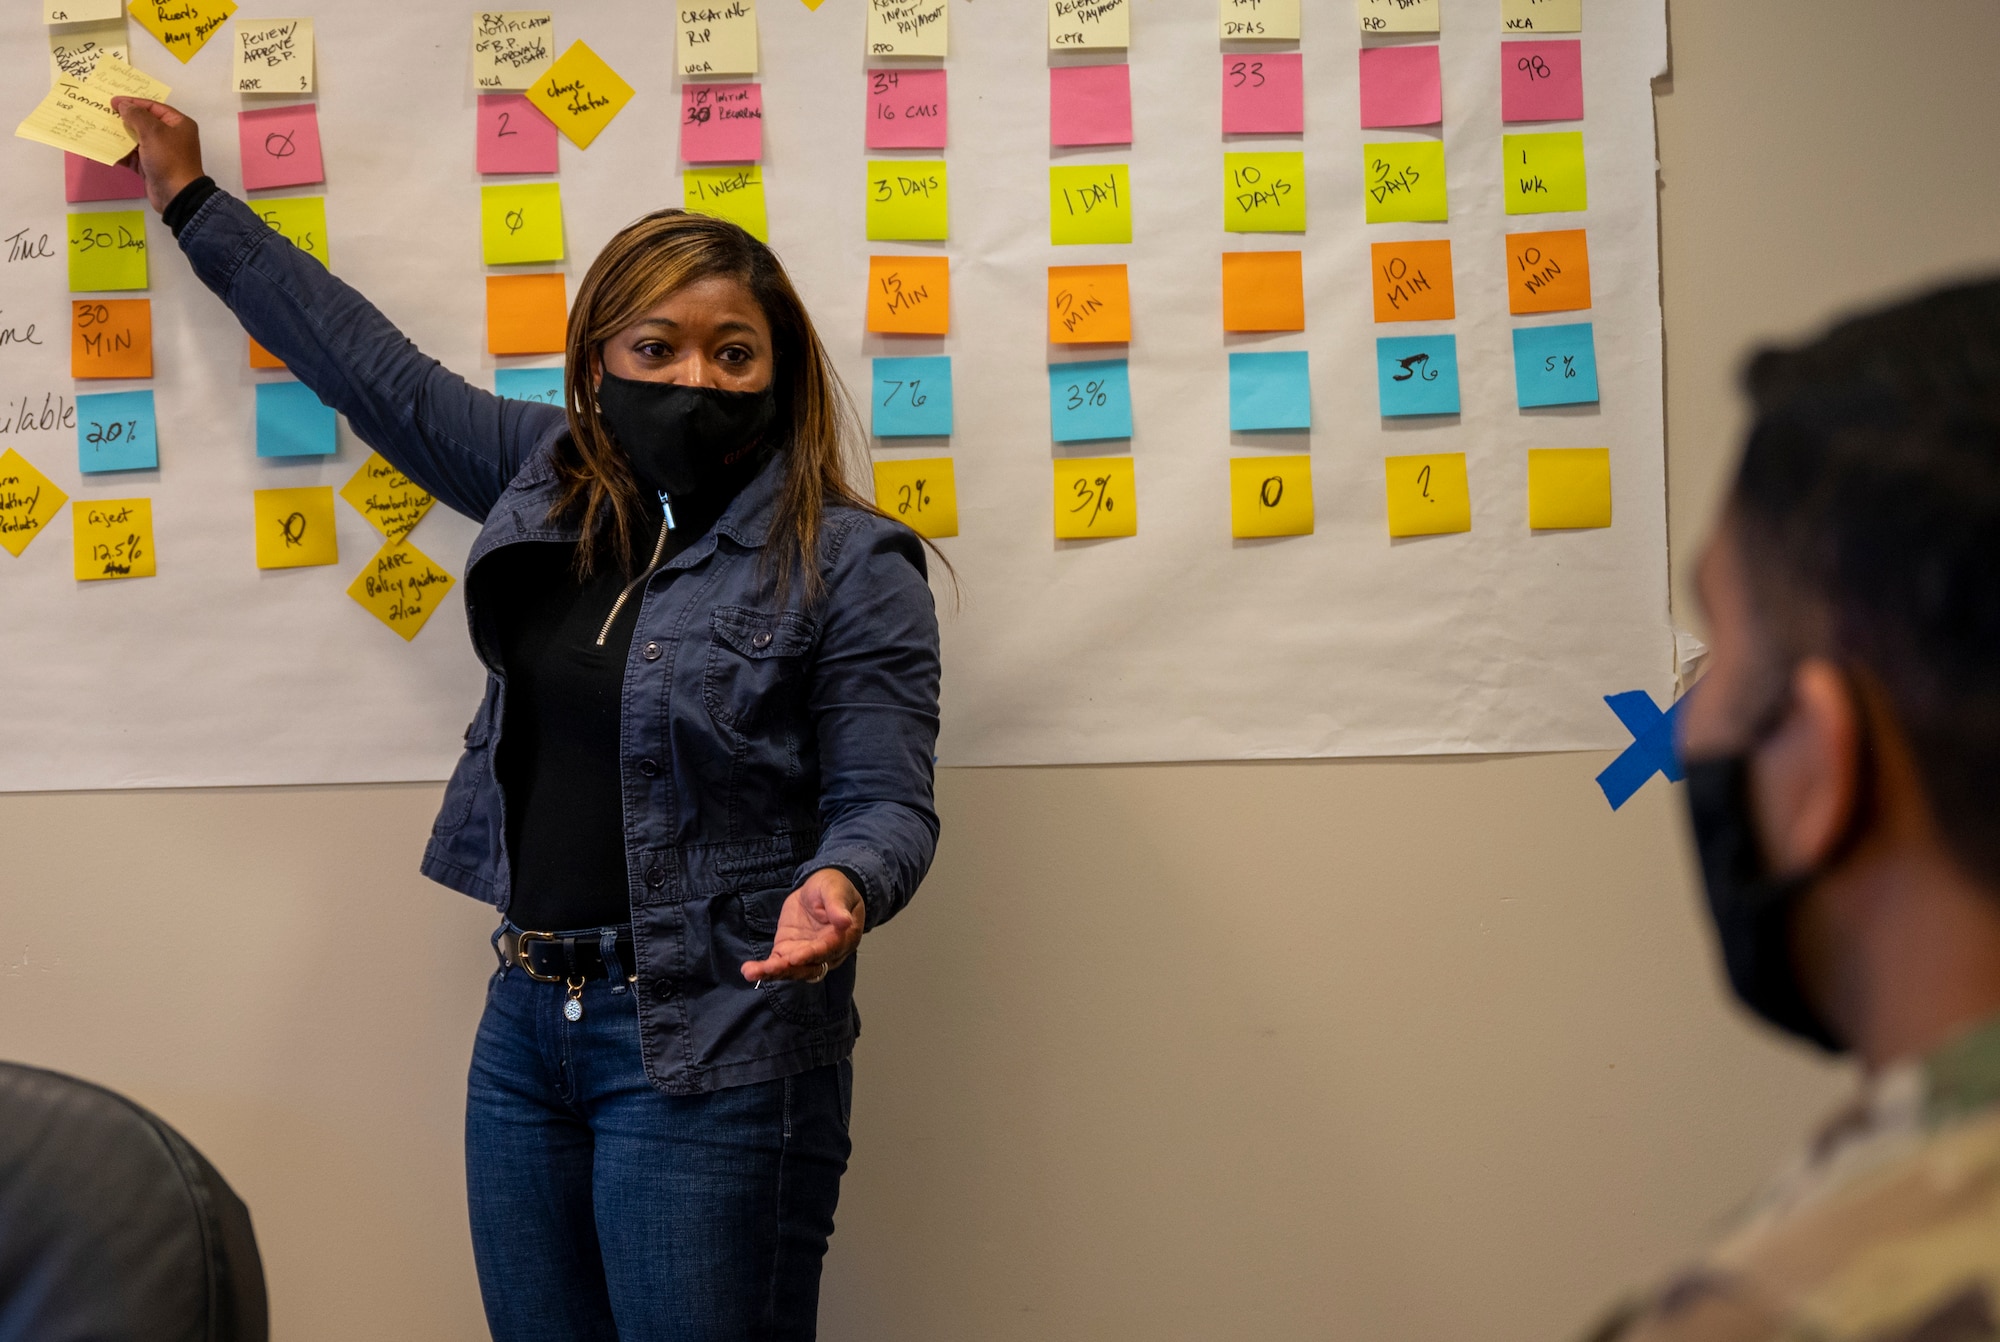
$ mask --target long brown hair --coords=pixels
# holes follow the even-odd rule
[[[734,279],[749,289],[771,326],[777,412],[771,432],[774,445],[787,459],[767,557],[780,594],[799,576],[809,599],[817,596],[821,579],[815,558],[823,512],[830,504],[879,511],[850,484],[849,466],[863,455],[857,414],[783,265],[769,248],[733,223],[669,208],[648,215],[620,231],[599,253],[582,280],[567,325],[565,372],[568,435],[553,455],[560,488],[551,516],[581,523],[576,566],[587,574],[610,553],[619,563],[632,553],[634,532],[652,511],[625,452],[604,425],[594,398],[594,360],[604,344],[688,284],[714,277]]]

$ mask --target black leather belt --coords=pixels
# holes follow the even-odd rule
[[[503,925],[494,943],[503,967],[519,967],[535,981],[554,983],[591,980],[616,976],[629,981],[636,976],[636,960],[632,930],[629,924],[616,928],[613,954],[607,961],[605,936],[599,928],[557,933],[525,931],[508,923]]]

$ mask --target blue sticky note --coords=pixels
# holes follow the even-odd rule
[[[332,455],[337,451],[335,411],[322,404],[310,388],[296,381],[258,382],[256,389],[256,456],[263,457],[317,456]]]
[[[1132,437],[1133,429],[1128,362],[1123,359],[1056,364],[1049,367],[1053,441],[1060,443]]]
[[[158,464],[157,435],[154,395],[150,389],[109,393],[79,394],[76,399],[79,471],[92,473],[156,468]]]
[[[564,405],[564,370],[560,367],[547,368],[503,368],[495,371],[495,392],[503,398],[539,402],[560,407]]]
[[[1460,410],[1460,394],[1455,335],[1378,338],[1378,371],[1381,416],[1387,417],[1458,414]]]
[[[1598,402],[1599,394],[1592,323],[1544,327],[1518,328],[1513,331],[1518,403],[1521,408]]]
[[[1268,353],[1232,353],[1229,358],[1230,428],[1234,431],[1309,429],[1310,425],[1310,377],[1306,352],[1272,352]]]
[[[950,356],[917,357],[879,358],[873,359],[872,433],[879,437],[950,435],[954,429]]]

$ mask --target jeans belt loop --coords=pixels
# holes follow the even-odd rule
[[[625,992],[627,977],[622,959],[618,950],[618,927],[607,926],[600,929],[599,952],[614,994]]]

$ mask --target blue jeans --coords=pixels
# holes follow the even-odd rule
[[[584,986],[580,1021],[562,1016],[566,989],[513,968],[495,971],[471,1060],[466,1125],[469,1206],[477,1270],[490,1329],[496,1342],[741,1342],[814,1338],[819,1281],[849,1147],[851,1063],[844,1061],[785,1078],[688,1096],[667,1095],[650,1084],[642,1066],[635,995],[623,981],[595,980]]]

